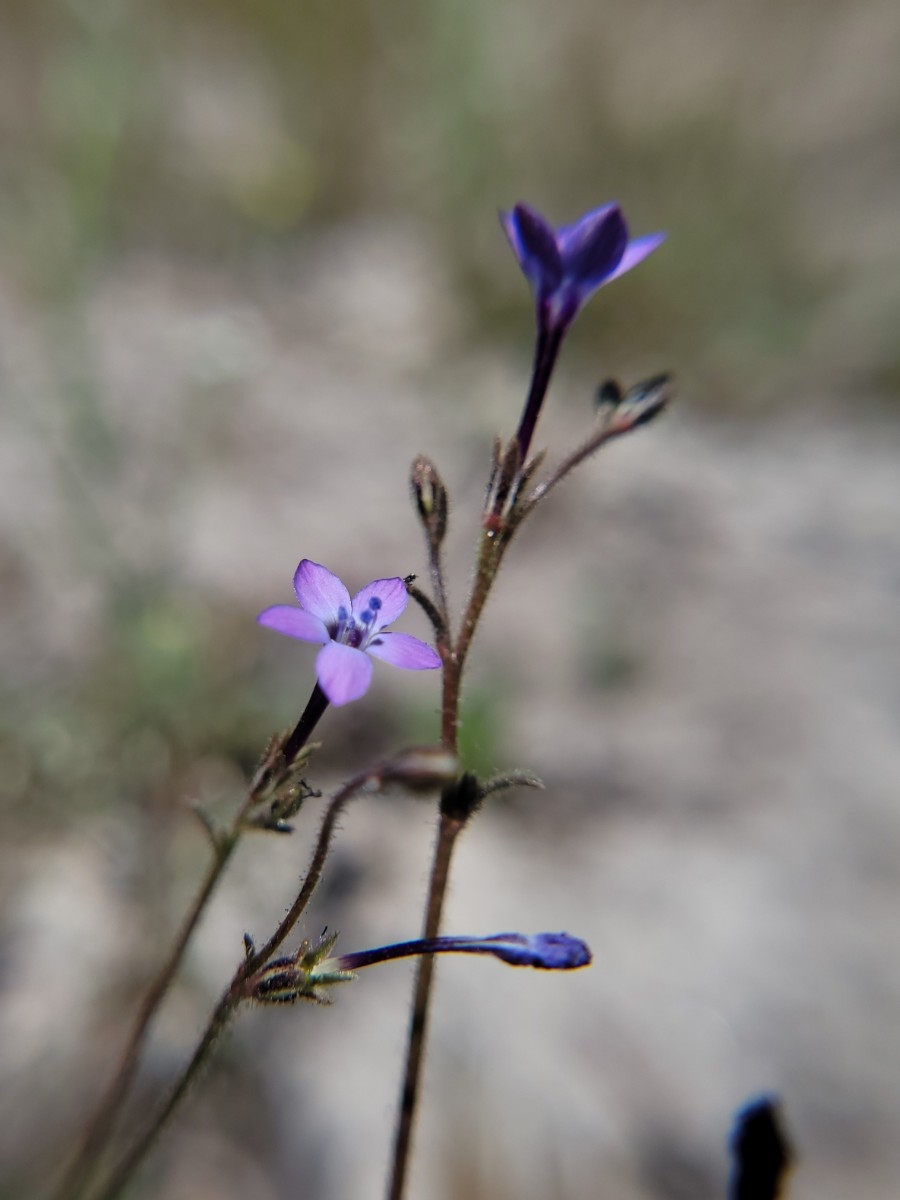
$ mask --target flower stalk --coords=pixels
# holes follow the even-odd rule
[[[491,955],[512,966],[524,966],[548,970],[566,970],[579,969],[590,965],[593,956],[584,941],[565,933],[546,933],[530,936],[517,933],[503,933],[484,938],[455,936],[416,940],[377,948],[372,950],[345,954],[322,963],[320,969],[346,973],[354,972],[371,965],[405,957],[451,953]]]
[[[317,644],[316,685],[294,728],[267,748],[231,826],[221,832],[199,813],[213,846],[213,860],[169,955],[145,997],[120,1063],[89,1125],[79,1153],[66,1175],[57,1200],[81,1200],[107,1149],[151,1023],[178,970],[190,940],[245,830],[290,833],[289,820],[314,792],[302,777],[314,730],[330,705],[342,706],[362,697],[370,687],[374,658],[411,671],[442,669],[440,746],[413,748],[358,772],[330,798],[303,882],[287,913],[260,950],[245,934],[245,954],[215,1007],[197,1047],[157,1112],[109,1173],[93,1200],[116,1200],[180,1106],[238,1009],[245,1003],[286,1005],[302,1000],[328,1004],[332,988],[366,967],[404,957],[418,957],[388,1194],[390,1200],[404,1197],[426,1043],[436,955],[447,953],[490,955],[511,966],[570,971],[591,963],[589,947],[569,934],[498,934],[483,938],[440,935],[454,850],[462,831],[490,793],[515,785],[541,786],[533,776],[515,771],[483,783],[457,766],[462,681],[475,634],[510,542],[526,518],[568,474],[607,442],[652,420],[669,402],[669,380],[662,375],[624,392],[615,384],[600,391],[597,423],[587,439],[541,480],[544,453],[530,454],[534,435],[565,337],[584,304],[597,289],[633,268],[662,243],[662,233],[631,239],[622,211],[613,203],[594,210],[570,226],[554,228],[536,211],[521,203],[500,219],[534,296],[536,333],[531,378],[519,422],[512,439],[496,441],[478,538],[473,582],[455,631],[450,616],[442,555],[449,519],[449,493],[434,464],[422,455],[413,461],[410,477],[411,496],[425,536],[431,595],[414,586],[415,576],[378,578],[352,596],[339,578],[321,564],[303,558],[294,573],[295,605],[274,605],[258,615],[259,624],[295,639]],[[335,933],[284,951],[321,878],[339,818],[351,798],[396,784],[413,791],[439,791],[439,816],[420,939],[334,956]],[[419,603],[434,628],[435,647],[389,627],[404,613],[410,595]]]
[[[115,1130],[118,1115],[137,1073],[141,1054],[154,1018],[179,970],[190,942],[235,851],[243,833],[251,824],[251,814],[268,800],[274,804],[280,787],[292,786],[295,766],[302,766],[305,760],[303,753],[316,726],[327,708],[327,701],[317,685],[296,725],[283,741],[276,739],[263,757],[231,826],[226,832],[212,832],[213,857],[196,895],[183,921],[171,950],[145,994],[115,1071],[90,1118],[75,1156],[66,1171],[56,1194],[59,1200],[80,1200]],[[224,1012],[220,1016],[224,1022],[228,1014]]]
[[[360,772],[345,783],[332,797],[321,825],[310,863],[297,896],[287,913],[263,947],[257,951],[249,938],[245,939],[246,955],[215,1008],[193,1055],[182,1071],[165,1102],[140,1137],[119,1162],[95,1200],[113,1200],[121,1194],[180,1106],[242,1002],[251,999],[273,1002],[286,998],[278,993],[277,976],[284,985],[288,963],[295,972],[313,965],[328,953],[337,935],[319,941],[313,949],[304,941],[298,954],[277,963],[271,960],[293,931],[308,905],[321,878],[338,821],[349,801],[358,795],[397,785],[416,791],[438,787],[456,774],[458,764],[438,747],[413,747]],[[258,990],[265,980],[270,980],[268,992]]]
[[[545,484],[522,496],[540,464],[540,458],[528,462],[530,446],[565,335],[585,302],[598,288],[634,267],[662,243],[665,234],[654,234],[629,241],[627,223],[615,203],[592,211],[573,225],[555,230],[538,212],[521,203],[500,218],[515,255],[532,288],[535,297],[536,337],[531,381],[515,437],[505,449],[497,442],[482,523],[474,581],[455,642],[450,637],[440,646],[443,668],[441,738],[445,749],[457,754],[460,697],[464,668],[474,635],[510,540],[537,503],[575,466],[606,441],[651,418],[647,415],[618,427],[611,425],[568,459]],[[391,1200],[404,1198],[425,1046],[434,973],[434,955],[428,954],[420,959],[414,989],[387,1197]],[[423,940],[430,942],[438,937],[454,850],[460,834],[485,793],[479,791],[476,804],[460,803],[464,778],[442,791],[438,829],[425,905]],[[429,526],[419,509],[429,547]]]

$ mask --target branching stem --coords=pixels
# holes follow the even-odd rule
[[[239,966],[231,983],[219,1001],[192,1057],[182,1071],[167,1100],[139,1138],[117,1165],[95,1200],[113,1200],[120,1195],[185,1098],[245,995],[245,982],[260,968],[265,965],[290,934],[305,910],[321,877],[338,818],[349,800],[371,784],[378,785],[379,777],[377,769],[361,772],[342,786],[330,801],[308,869],[297,897],[283,920],[261,950],[251,952]]]
[[[136,1076],[141,1054],[150,1026],[180,967],[188,946],[242,835],[244,819],[256,803],[271,773],[273,763],[268,754],[253,779],[230,829],[215,840],[214,856],[168,956],[145,994],[115,1072],[89,1121],[78,1151],[67,1171],[56,1194],[58,1200],[79,1200],[113,1133],[125,1098]],[[308,741],[318,721],[327,709],[328,701],[317,684],[304,711],[293,729],[280,746],[277,761],[282,769],[290,767]]]

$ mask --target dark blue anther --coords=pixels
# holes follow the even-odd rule
[[[368,606],[373,612],[378,612],[382,606],[382,600],[377,596],[373,596],[369,599]]]
[[[346,621],[348,617],[348,613],[346,608],[342,604],[338,609],[337,614],[339,621]]]

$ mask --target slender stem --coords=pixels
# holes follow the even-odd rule
[[[93,1200],[115,1200],[127,1185],[135,1171],[158,1139],[198,1076],[227,1025],[235,1013],[240,999],[229,989],[219,1002],[207,1028],[190,1061],[161,1111],[116,1167],[102,1189],[94,1196]]]
[[[456,641],[441,648],[443,661],[442,744],[447,751],[457,754],[460,697],[463,672],[469,648],[512,532],[501,519],[508,497],[498,485],[505,461],[499,447],[489,487],[489,497],[496,488],[488,518],[500,519],[498,525],[488,520],[482,529],[475,580]],[[434,955],[427,953],[420,958],[409,1025],[407,1048],[387,1200],[403,1200],[410,1156],[413,1129],[423,1061],[434,972]],[[528,450],[567,327],[564,323],[550,326],[540,313],[530,388],[515,439],[518,445],[518,470],[527,469]],[[465,825],[465,819],[453,814],[454,784],[442,794],[442,807],[427,895],[423,939],[438,937],[456,840]],[[446,613],[441,567],[435,548],[429,547],[432,581],[439,604]]]
[[[262,949],[251,954],[240,964],[231,983],[219,1002],[191,1060],[187,1063],[166,1102],[137,1141],[124,1156],[95,1200],[113,1200],[128,1183],[188,1092],[222,1032],[245,995],[244,984],[251,975],[266,963],[289,935],[307,906],[320,879],[338,818],[349,800],[371,782],[378,781],[378,769],[360,773],[342,786],[332,798],[322,823],[310,864],[297,897],[275,932]]]
[[[650,402],[642,407],[612,414],[607,423],[584,443],[566,457],[555,469],[550,476],[537,485],[529,496],[517,508],[510,535],[544,498],[579,465],[608,442],[629,433],[653,420],[665,410],[670,398],[668,386],[660,385]]]
[[[406,1060],[398,1113],[388,1194],[389,1200],[401,1200],[404,1194],[427,1035],[430,1001],[434,975],[434,955],[425,953],[419,960],[408,1032]],[[474,586],[461,626],[455,649],[447,654],[444,661],[442,708],[442,745],[455,755],[458,745],[458,720],[462,675],[467,653],[496,572],[502,550],[484,530]],[[465,822],[442,811],[439,824],[429,882],[422,937],[432,939],[439,935],[454,849]],[[444,791],[444,801],[454,785]]]
[[[457,695],[453,710],[455,716],[458,709],[462,673],[473,637],[497,573],[505,546],[505,536],[491,529],[484,529],[475,580],[468,604],[461,623],[455,654],[456,677],[454,681]]]
[[[408,584],[407,589],[409,594],[420,606],[430,622],[434,631],[436,639],[440,646],[446,645],[448,637],[446,620],[439,611],[436,605],[427,594],[413,584]]]
[[[441,616],[445,631],[449,628],[449,619],[441,549],[441,545],[430,539],[428,544],[429,558],[429,565],[431,581],[437,608]]]
[[[319,721],[327,709],[329,702],[318,683],[316,683],[306,707],[294,728],[282,744],[281,749],[281,754],[287,766],[292,765],[300,751],[307,743]]]
[[[262,949],[250,955],[238,970],[236,981],[242,981],[267,962],[288,936],[305,910],[321,877],[338,819],[349,800],[370,783],[377,780],[377,772],[366,771],[360,773],[342,786],[331,799],[322,824],[310,864],[296,899],[275,932]]]
[[[498,954],[498,943],[503,946],[504,938],[496,935],[492,937],[476,937],[470,936],[417,939],[338,956],[330,961],[340,970],[356,972],[369,966],[402,958],[443,953],[454,953],[502,956],[502,952]],[[522,939],[522,935],[510,935]]]
[[[180,966],[189,943],[229,861],[240,839],[244,817],[256,801],[269,773],[269,765],[264,765],[255,777],[229,831],[219,839],[214,857],[168,956],[144,997],[114,1075],[90,1119],[79,1149],[64,1177],[57,1193],[59,1200],[78,1200],[113,1131],[125,1097],[137,1072],[140,1056],[150,1025]],[[280,756],[286,765],[291,766],[329,704],[317,683],[305,709],[294,728],[280,748]]]
[[[86,1182],[113,1129],[124,1098],[137,1072],[140,1055],[151,1021],[177,973],[187,946],[237,844],[237,833],[222,842],[179,932],[170,953],[146,994],[137,1015],[117,1070],[90,1121],[79,1151],[60,1187],[58,1196],[76,1198],[82,1194]]]
[[[434,954],[424,954],[419,961],[408,1038],[406,1065],[395,1137],[392,1170],[388,1192],[389,1200],[402,1200],[405,1187],[427,1030],[434,965]],[[436,937],[439,931],[453,850],[464,823],[442,814],[440,822],[431,874],[423,936],[426,940]]]
[[[548,329],[545,323],[539,320],[531,382],[529,392],[516,435],[520,450],[520,462],[525,463],[532,438],[555,364],[567,327],[553,326]]]

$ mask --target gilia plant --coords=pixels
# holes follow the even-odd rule
[[[311,697],[293,728],[270,742],[229,827],[220,830],[204,819],[212,850],[209,868],[167,958],[144,999],[117,1068],[91,1118],[57,1192],[58,1200],[113,1200],[121,1194],[181,1104],[229,1023],[246,1003],[290,1005],[302,999],[327,1004],[337,985],[354,980],[361,969],[399,957],[418,956],[388,1191],[391,1200],[404,1197],[427,1033],[435,954],[485,954],[511,965],[562,971],[587,966],[592,956],[584,942],[566,933],[442,936],[442,913],[456,842],[490,793],[516,785],[541,786],[527,771],[484,780],[458,767],[458,725],[464,672],[477,626],[507,550],[522,523],[568,474],[605,444],[656,417],[669,401],[668,379],[662,375],[625,391],[612,382],[600,389],[594,423],[582,442],[545,473],[543,452],[530,456],[532,439],[564,338],[584,303],[599,288],[634,267],[661,244],[662,233],[631,240],[619,206],[607,203],[566,228],[554,229],[534,210],[522,204],[500,217],[514,253],[534,292],[536,320],[535,352],[530,385],[516,432],[509,440],[497,439],[492,450],[469,597],[455,620],[448,607],[442,551],[450,513],[449,493],[434,463],[420,455],[411,466],[411,492],[426,544],[429,588],[418,588],[414,576],[379,578],[352,596],[342,582],[324,566],[303,558],[293,575],[297,605],[278,604],[261,612],[258,623],[284,635],[320,645]],[[252,830],[285,833],[316,791],[308,781],[312,734],[329,708],[360,700],[369,689],[375,658],[408,670],[441,670],[441,726],[438,744],[394,753],[348,779],[329,800],[300,889],[285,917],[260,948],[245,934],[244,950],[194,1052],[166,1098],[131,1145],[116,1145],[117,1118],[138,1070],[148,1030],[180,966],[195,929],[243,835]],[[335,954],[335,935],[285,950],[325,869],[338,817],[352,798],[393,786],[439,793],[435,847],[419,939],[369,950]],[[402,616],[410,596],[423,608],[433,628],[435,647],[389,627]]]

